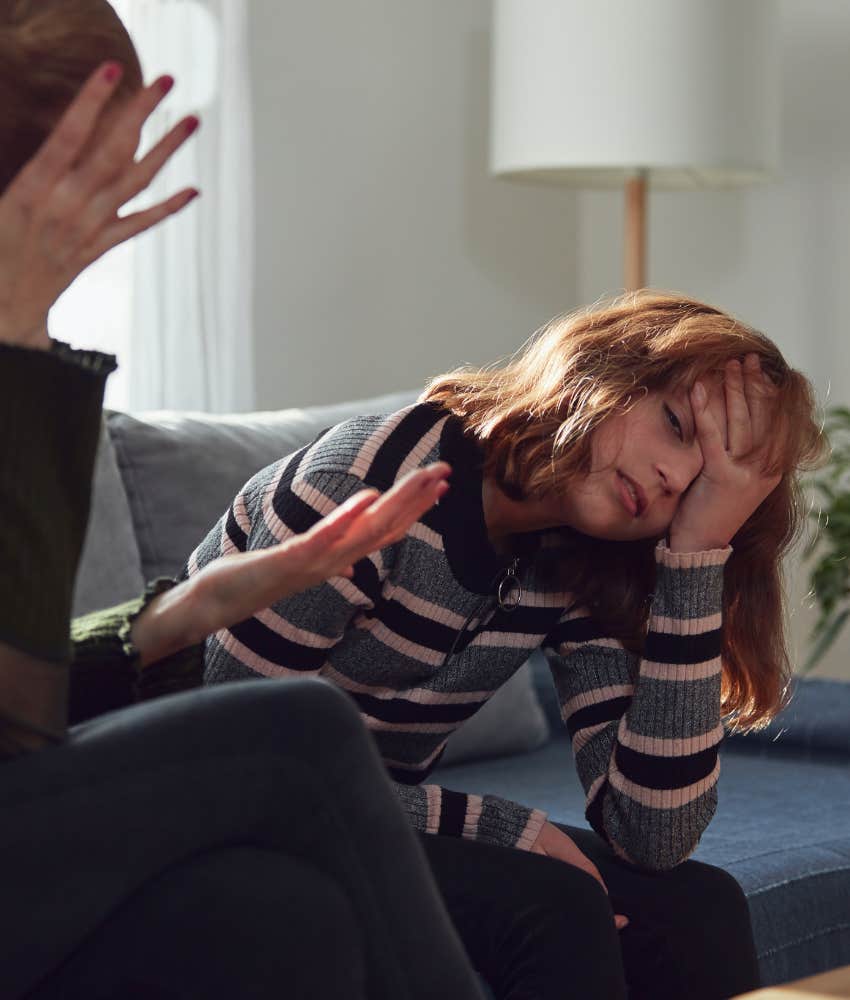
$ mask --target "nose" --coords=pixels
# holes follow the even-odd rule
[[[702,461],[701,454],[698,461],[686,461],[681,454],[656,464],[656,471],[659,477],[665,494],[678,497],[687,489],[700,471]]]

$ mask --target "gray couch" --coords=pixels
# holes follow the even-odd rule
[[[763,981],[767,986],[850,963],[850,685],[836,681],[801,680],[790,708],[762,735],[728,738],[721,751],[720,806],[693,857],[727,869],[740,882],[749,901]],[[243,483],[261,467],[307,442],[321,429],[357,413],[389,412],[413,400],[412,392],[349,403],[305,409],[218,417],[201,414],[153,413],[134,416],[111,411],[106,417],[96,472],[92,516],[74,601],[77,614],[139,594],[146,579],[176,572]],[[571,760],[570,744],[560,718],[545,660],[538,655],[454,736],[434,780],[470,792],[489,792],[548,810],[551,819],[584,826],[581,790]]]

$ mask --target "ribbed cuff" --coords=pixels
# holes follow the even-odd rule
[[[728,545],[723,548],[695,552],[671,551],[667,546],[665,541],[661,540],[657,544],[655,550],[656,562],[661,563],[675,569],[687,569],[708,566],[724,565],[733,552],[732,546]]]
[[[105,712],[137,702],[196,687],[201,684],[203,665],[203,644],[189,647],[144,668],[140,667],[139,654],[130,637],[133,624],[153,599],[176,584],[172,578],[159,578],[147,586],[143,595],[116,607],[96,612],[78,619],[72,623],[74,654],[70,677],[69,708],[69,724],[74,724]]]
[[[721,549],[698,552],[672,552],[660,541],[655,549],[656,567],[656,576],[651,615],[655,617],[696,619],[712,615],[721,611],[724,577],[724,566],[733,552],[731,546]]]
[[[533,845],[547,817],[545,813],[492,795],[484,795],[482,809],[476,839],[480,841],[500,846],[529,850]]]

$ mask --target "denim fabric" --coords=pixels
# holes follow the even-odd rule
[[[334,882],[349,900],[363,944],[368,995],[390,998],[480,997],[479,987],[429,873],[427,863],[361,719],[347,695],[315,678],[227,685],[177,695],[105,715],[74,729],[67,743],[1,763],[0,772],[0,997],[15,1000],[57,971],[127,906],[154,906],[147,895],[163,876],[180,879],[184,865],[198,865],[200,856],[251,848],[251,858],[243,856],[237,870],[256,869],[258,852],[303,862]],[[240,915],[247,905],[241,876],[230,893],[216,892],[225,915],[232,905],[232,948],[225,969],[256,970],[255,988],[264,970],[281,968],[270,948],[287,949],[287,925],[306,916],[281,904],[278,921],[258,928],[249,911],[249,932],[240,934]],[[186,959],[205,952],[218,962],[215,944],[221,934],[221,914],[211,913],[212,925],[198,911],[181,926],[186,939],[171,952]],[[135,921],[152,963],[168,961],[168,950],[156,950],[156,928],[144,935],[145,920]],[[204,876],[225,885],[232,863],[207,869]],[[262,996],[286,995],[272,976],[267,978]],[[240,995],[225,984],[205,998]],[[167,880],[162,891],[173,900],[182,894]],[[269,868],[270,885],[281,877],[278,865]],[[423,938],[433,947],[429,955],[422,950]],[[270,958],[261,970],[256,963],[263,956]],[[197,886],[196,867],[189,882]]]

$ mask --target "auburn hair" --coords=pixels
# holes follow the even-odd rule
[[[0,0],[0,163],[0,194],[19,171],[35,154],[65,109],[94,70],[104,61],[115,60],[123,66],[123,76],[111,99],[111,103],[119,103],[133,94],[143,85],[142,71],[136,50],[122,22],[108,0]]]
[[[789,367],[771,339],[720,310],[682,295],[644,288],[558,317],[543,326],[506,364],[456,370],[431,380],[419,399],[441,405],[462,419],[465,431],[484,445],[484,469],[512,499],[539,498],[588,474],[591,468],[591,435],[608,417],[626,411],[648,392],[689,386],[701,376],[722,375],[726,361],[757,352],[763,369],[777,388],[777,411],[785,425],[768,454],[767,469],[782,480],[730,541],[734,550],[724,569],[721,710],[731,729],[761,729],[787,702],[792,667],[787,653],[782,558],[798,537],[805,522],[805,502],[797,473],[820,465],[829,448],[817,417],[813,387],[804,375]],[[550,570],[558,583],[587,606],[598,622],[638,653],[645,637],[655,576],[654,539],[631,542],[596,539],[564,527]]]

